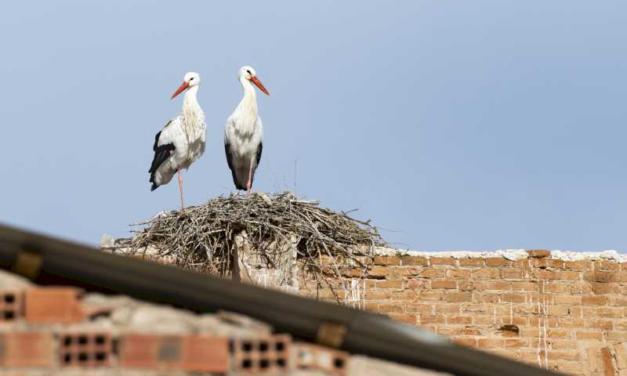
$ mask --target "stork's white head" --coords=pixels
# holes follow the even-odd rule
[[[253,67],[247,65],[240,68],[239,73],[239,77],[240,81],[242,80],[246,80],[252,83],[260,89],[264,93],[267,95],[270,95],[268,91],[257,77],[256,72]]]
[[[181,93],[192,87],[197,86],[200,84],[200,76],[198,73],[194,72],[187,72],[184,77],[183,82],[171,97],[173,99]]]

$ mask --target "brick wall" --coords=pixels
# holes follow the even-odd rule
[[[519,253],[478,257],[463,253],[440,257],[436,254],[392,254],[376,256],[363,281],[351,278],[362,273],[361,268],[346,272],[344,281],[334,281],[335,291],[344,301],[450,337],[458,343],[567,373],[582,375],[627,375],[627,264],[622,257],[608,258],[604,254],[588,255],[579,260],[568,260],[543,249]],[[334,300],[331,290],[311,281],[301,281],[301,293],[329,300]]]
[[[295,340],[286,334],[273,334],[271,326],[245,316],[224,312],[208,314],[197,314],[168,307],[145,303],[125,297],[110,297],[97,294],[87,294],[72,287],[36,287],[19,277],[0,271],[0,375],[58,376],[107,375],[150,376],[169,375],[248,375],[253,374],[302,376],[311,375],[348,376],[363,375],[366,369],[370,375],[434,376],[443,374],[349,354],[322,346]]]

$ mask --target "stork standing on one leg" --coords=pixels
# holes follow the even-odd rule
[[[269,93],[257,77],[254,69],[248,65],[239,69],[239,79],[244,91],[243,98],[227,120],[225,128],[225,149],[228,165],[232,173],[233,180],[237,189],[251,192],[255,171],[259,164],[262,152],[263,131],[262,122],[258,114],[256,94],[253,84],[268,96]]]
[[[172,100],[181,93],[185,92],[181,114],[168,122],[161,131],[156,134],[153,149],[155,154],[149,172],[153,191],[160,186],[169,183],[174,174],[178,173],[179,190],[182,211],[184,207],[182,170],[187,168],[203,154],[205,147],[206,128],[204,114],[197,100],[197,94],[200,82],[199,73],[189,72],[184,75],[184,81],[171,97]]]

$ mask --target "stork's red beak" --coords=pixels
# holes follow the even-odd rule
[[[270,95],[266,88],[264,86],[256,76],[252,76],[250,79],[250,81],[258,87],[261,91],[267,95]]]
[[[185,81],[185,82],[182,83],[176,91],[172,94],[171,99],[173,99],[177,96],[184,91],[189,88],[189,83]]]

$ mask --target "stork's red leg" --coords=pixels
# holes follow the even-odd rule
[[[249,171],[247,183],[247,192],[249,193],[251,192],[252,184],[252,178],[253,162],[251,161],[249,169]]]
[[[178,180],[180,196],[181,210],[182,212],[184,209],[183,188],[183,179],[181,170],[179,169],[177,173],[178,175]]]

